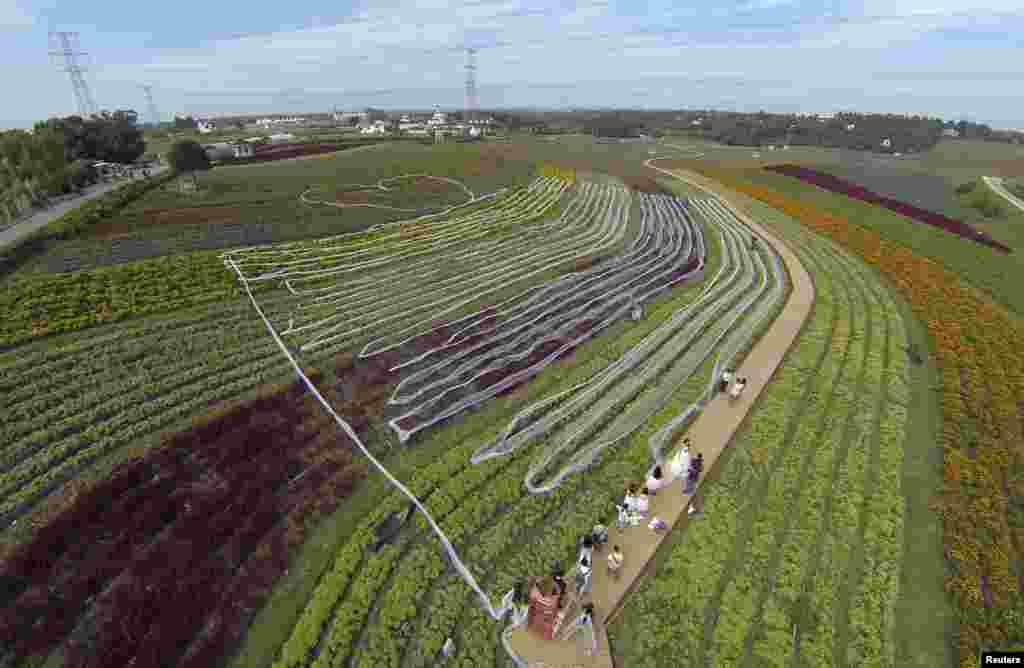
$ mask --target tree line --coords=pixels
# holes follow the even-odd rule
[[[118,110],[85,117],[75,115],[62,118],[53,118],[36,123],[31,131],[15,130],[0,132],[0,213],[9,221],[26,208],[44,203],[52,197],[77,191],[98,180],[98,174],[92,165],[95,161],[130,163],[139,158],[146,150],[142,130],[137,125],[137,113],[131,110]]]
[[[618,110],[580,109],[568,111],[518,111],[508,114],[507,126],[541,133],[580,132],[609,137],[634,137],[643,132],[650,134],[681,133],[728,144],[757,147],[768,145],[806,145],[886,152],[917,152],[926,150],[945,137],[1011,143],[1024,143],[1024,133],[996,130],[985,124],[964,120],[954,121],[931,117],[847,112],[828,117],[814,115],[736,112],[709,110]]]

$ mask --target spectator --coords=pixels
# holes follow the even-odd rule
[[[648,490],[645,486],[641,491],[637,498],[636,505],[636,511],[641,517],[645,517],[649,511],[650,507]]]
[[[580,537],[580,549],[577,560],[577,563],[590,562],[592,559],[594,544],[592,536],[588,534]]]
[[[624,561],[624,556],[618,545],[615,545],[608,557],[608,573],[613,579],[618,580],[621,574],[621,568]]]
[[[636,489],[635,485],[630,485],[627,490],[624,500],[624,504],[628,512],[636,512],[636,504],[637,502]]]
[[[719,393],[725,393],[727,390],[734,377],[734,373],[731,369],[727,369],[722,373],[719,385]]]
[[[601,550],[608,539],[608,530],[606,526],[602,524],[594,525],[591,535],[593,540],[593,545],[595,550]]]
[[[672,468],[673,477],[682,479],[684,488],[687,473],[690,466],[689,446],[690,440],[687,436],[683,443],[683,447],[676,457],[673,461]]]
[[[646,486],[651,496],[656,495],[658,489],[668,484],[667,481],[663,476],[663,472],[660,465],[656,465],[651,474],[646,481]]]
[[[689,494],[693,491],[702,472],[703,464],[703,457],[702,453],[698,453],[692,463],[690,469],[688,477],[688,486],[685,493]]]
[[[591,580],[591,560],[584,556],[577,565],[576,576],[575,580],[577,595],[582,596],[589,592]]]

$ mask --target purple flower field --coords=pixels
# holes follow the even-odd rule
[[[793,164],[771,165],[765,169],[798,179],[826,190],[883,207],[919,222],[935,226],[950,232],[1006,253],[1013,252],[1009,247],[997,241],[987,234],[963,222],[874,192],[856,184],[823,172]]]

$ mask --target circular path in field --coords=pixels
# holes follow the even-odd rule
[[[736,206],[713,191],[714,182],[687,172],[665,170],[652,164],[656,157],[645,161],[645,165],[706,192],[725,202],[738,218],[769,242],[780,254],[789,272],[792,290],[779,316],[737,368],[737,375],[747,377],[749,382],[742,396],[735,401],[721,394],[709,402],[685,433],[692,441],[691,455],[701,451],[705,458],[705,471],[710,471],[724,448],[728,445],[759,394],[768,384],[777,368],[796,339],[813,306],[815,292],[811,278],[792,250],[769,230],[753,221]],[[545,641],[521,627],[511,632],[510,643],[516,654],[532,668],[613,667],[605,627],[643,574],[668,532],[657,533],[648,528],[646,522],[621,530],[611,526],[606,549],[595,554],[591,593],[586,599],[594,604],[598,652],[593,656],[587,656],[588,639],[582,634],[568,641]],[[685,511],[692,497],[682,493],[681,481],[676,481],[651,498],[649,518],[657,516],[665,521],[672,532],[686,526]],[[619,580],[613,580],[608,576],[604,561],[611,545],[620,545],[625,557]],[[566,608],[566,626],[579,612],[579,606],[571,601]],[[580,527],[581,534],[589,527]],[[715,521],[712,516],[703,521]]]

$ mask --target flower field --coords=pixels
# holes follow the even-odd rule
[[[169,438],[165,444],[117,467],[109,478],[77,498],[70,507],[0,565],[3,596],[0,606],[0,642],[7,656],[27,656],[51,650],[63,641],[65,666],[152,665],[211,666],[239,638],[247,615],[286,568],[289,550],[304,541],[305,521],[313,513],[333,511],[366,473],[365,465],[354,462],[344,434],[338,431],[297,382],[238,405]]]
[[[952,219],[942,214],[932,212],[892,198],[879,195],[861,186],[837,177],[805,167],[794,165],[774,165],[766,169],[811,183],[815,186],[887,208],[918,222],[938,227],[952,233],[1007,253],[1013,252],[1011,248],[995,240],[988,235],[960,221]]]
[[[748,426],[737,435],[715,478],[702,489],[705,519],[692,522],[664,549],[656,573],[644,579],[635,593],[626,599],[621,621],[609,627],[614,647],[628,666],[699,665],[782,665],[851,666],[891,665],[892,642],[887,622],[896,601],[902,536],[902,507],[899,481],[908,388],[903,324],[896,305],[867,269],[828,242],[793,227],[788,228],[773,227],[788,239],[815,280],[816,300],[813,312],[795,348],[787,355],[768,392],[755,406]]]
[[[282,281],[299,301],[295,308],[272,319],[289,345],[301,352],[344,341],[364,328],[386,332],[340,364],[341,396],[355,403],[370,385],[387,386],[388,394],[366,393],[370,403],[382,403],[390,427],[417,448],[440,449],[437,460],[407,481],[495,601],[518,579],[546,568],[552,559],[569,557],[580,529],[604,519],[621,482],[641,474],[651,462],[650,437],[674,420],[692,414],[708,394],[713,370],[745,352],[784,303],[787,280],[778,257],[769,251],[749,249],[749,234],[729,213],[712,205],[581,182],[573,187],[557,221],[518,225],[514,238],[491,246],[492,235],[502,235],[502,221],[427,224],[420,234],[383,229],[372,245],[344,240],[229,253],[224,257],[248,282]],[[372,551],[375,525],[408,503],[392,492],[359,526],[324,575],[274,662],[281,667],[342,665],[431,666],[447,636],[455,639],[461,666],[491,665],[505,660],[495,626],[462,579],[447,568],[445,557],[420,516],[392,542]],[[453,303],[487,294],[493,285],[552,266],[581,267],[504,301],[494,300],[464,318],[444,318]],[[523,198],[559,193],[569,184],[541,179]],[[639,228],[629,244],[623,242],[632,198],[638,198]],[[635,304],[644,312],[636,325],[627,320]],[[513,387],[526,382],[526,407]],[[597,328],[618,333],[613,337],[591,337]],[[611,254],[605,259],[579,266],[580,259]],[[547,493],[531,494],[534,478]],[[458,283],[450,279],[450,267],[458,267]],[[460,241],[474,236],[481,240],[473,246]],[[434,258],[418,270],[419,258]]]
[[[1021,408],[1024,404],[1024,362],[1018,352],[1024,333],[1020,320],[936,261],[917,254],[868,230],[824,213],[764,187],[743,182],[716,170],[702,169],[707,176],[771,205],[837,242],[883,273],[903,294],[935,342],[942,377],[943,447],[945,486],[933,507],[943,518],[948,573],[946,586],[958,610],[960,628],[958,638],[960,665],[966,668],[980,665],[977,650],[981,644],[1012,641],[1024,626],[1024,582],[1019,571],[1024,555],[1024,526],[1019,509],[1024,501],[1024,482],[1020,474],[1024,452]]]

